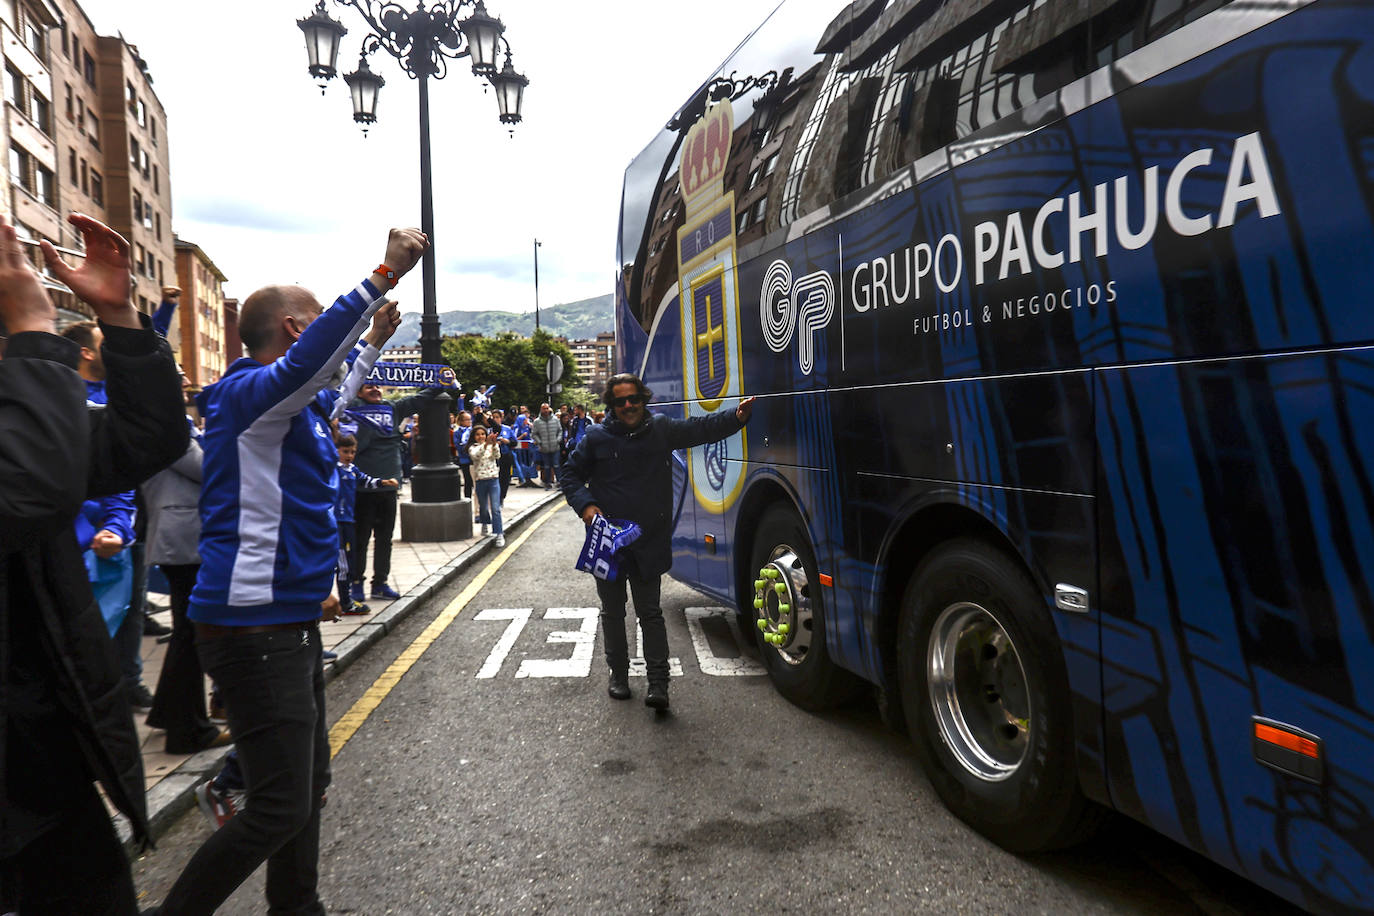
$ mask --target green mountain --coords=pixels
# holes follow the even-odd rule
[[[613,295],[606,295],[540,309],[540,328],[554,336],[563,336],[570,340],[593,338],[599,333],[614,331]],[[534,312],[522,313],[487,310],[483,311],[451,311],[439,313],[441,336],[454,336],[473,333],[488,337],[511,331],[528,337],[534,333],[535,317]],[[388,346],[413,346],[419,342],[421,313],[407,312]]]

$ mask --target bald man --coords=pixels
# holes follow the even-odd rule
[[[168,895],[161,912],[166,916],[213,912],[265,859],[267,904],[271,913],[324,914],[316,889],[320,807],[330,774],[318,619],[336,615],[339,600],[332,594],[338,555],[337,529],[333,514],[338,459],[328,419],[338,392],[325,389],[393,285],[418,262],[428,242],[420,230],[404,229],[390,231],[384,262],[372,275],[325,310],[309,291],[295,286],[269,286],[250,295],[240,308],[239,331],[248,355],[234,362],[221,380],[205,389],[196,400],[205,421],[200,553],[202,563],[189,605],[203,668],[219,685],[247,784],[247,805],[200,848]]]

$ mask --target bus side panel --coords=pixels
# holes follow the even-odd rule
[[[1374,907],[1374,719],[1368,712],[1374,705],[1374,485],[1374,349],[1334,353],[1135,367],[1098,373],[1099,492],[1105,719],[1112,794],[1118,808],[1284,895],[1316,910]],[[1254,757],[1251,740],[1253,715],[1278,720],[1321,738],[1325,773],[1317,784],[1262,766]]]

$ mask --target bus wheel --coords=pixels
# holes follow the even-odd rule
[[[904,594],[899,625],[899,677],[909,730],[926,771],[943,802],[960,818],[1010,851],[1027,852],[1061,847],[1084,839],[1096,825],[1101,812],[1083,797],[1076,777],[1069,690],[1053,628],[1036,588],[1021,568],[1001,552],[978,540],[962,539],[935,550],[919,567]]]
[[[857,677],[836,665],[827,653],[827,611],[818,578],[815,560],[804,525],[789,508],[775,505],[764,513],[753,544],[750,569],[755,589],[752,600],[744,602],[745,610],[752,610],[749,629],[758,636],[761,656],[777,689],[786,699],[807,710],[829,709],[854,697],[861,685]]]

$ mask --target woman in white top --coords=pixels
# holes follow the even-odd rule
[[[471,461],[471,472],[474,479],[474,495],[477,502],[482,537],[488,534],[488,523],[496,537],[495,544],[498,548],[505,546],[502,527],[499,476],[500,445],[495,437],[489,436],[485,427],[474,424],[466,449]]]

